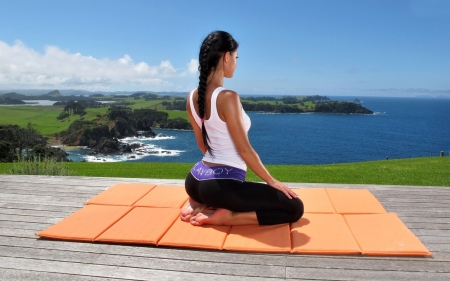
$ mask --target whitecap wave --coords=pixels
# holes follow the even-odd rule
[[[158,134],[157,136],[153,137],[146,137],[142,136],[134,137],[127,137],[119,140],[122,142],[131,143],[129,142],[136,141],[150,141],[163,140],[176,139],[176,137],[172,136],[162,135],[164,134]]]

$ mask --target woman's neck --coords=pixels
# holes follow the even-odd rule
[[[224,74],[222,69],[218,69],[214,72],[210,73],[207,84],[209,88],[210,87],[216,88],[219,87],[223,87],[224,79]]]

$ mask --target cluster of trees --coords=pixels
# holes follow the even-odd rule
[[[326,96],[313,95],[311,96],[307,96],[302,98],[301,100],[304,101],[311,101],[315,102],[322,101],[330,101],[330,99]]]
[[[69,101],[60,101],[53,104],[53,106],[73,106],[74,103],[76,103],[84,107],[85,108],[97,108],[106,107],[110,105],[102,103],[92,100],[85,100],[77,101],[71,100]]]
[[[274,101],[277,99],[274,97],[263,96],[261,97],[241,97],[241,100],[246,100],[255,102],[262,101]]]
[[[20,158],[29,159],[35,157],[39,157],[40,159],[49,158],[53,158],[57,161],[69,161],[67,158],[68,154],[63,150],[59,148],[47,147],[47,139],[40,134],[30,125],[29,123],[25,129],[17,125],[0,125],[0,162],[12,162]]]
[[[177,99],[172,102],[164,101],[163,100],[162,104],[165,108],[167,110],[178,110],[185,111],[186,109],[186,103],[185,99],[181,100]]]
[[[19,99],[15,99],[10,97],[0,97],[0,104],[25,104],[25,102]]]
[[[73,115],[78,115],[82,116],[86,114],[85,107],[82,102],[77,102],[72,100],[67,102],[65,103],[67,103],[63,110],[57,118],[58,120],[62,120],[66,118],[68,118]]]
[[[357,114],[372,114],[374,113],[370,110],[358,104],[351,102],[343,102],[331,101],[329,102],[325,102],[317,103],[315,107],[315,112],[328,113],[336,113]]]
[[[165,122],[160,124],[159,127],[162,128],[171,129],[190,130],[192,129],[190,123],[183,118],[179,117],[173,119],[169,119]]]
[[[241,100],[246,101],[244,100],[256,102],[267,101],[277,101],[282,102],[286,104],[292,104],[301,103],[307,101],[317,102],[318,101],[329,101],[330,99],[326,96],[313,95],[309,96],[294,96],[286,95],[288,96],[274,97],[269,97],[265,96],[259,97],[242,97]]]
[[[280,113],[300,113],[304,111],[297,106],[295,105],[281,104],[277,104],[261,103],[254,103],[242,102],[242,105],[245,111],[269,112]]]
[[[279,100],[286,104],[292,104],[299,103],[299,99],[298,101],[297,97],[291,96],[282,96]]]
[[[191,129],[190,123],[182,118],[168,119],[168,113],[150,109],[137,109],[133,110],[129,107],[111,106],[108,110],[107,114],[108,122],[104,124],[100,122],[76,120],[69,126],[68,130],[60,134],[63,143],[70,145],[88,146],[89,148],[93,148],[102,153],[108,153],[120,151],[118,139],[131,136],[137,136],[141,135],[140,131],[145,131],[144,135],[152,137],[156,136],[152,129],[154,127],[181,129]]]

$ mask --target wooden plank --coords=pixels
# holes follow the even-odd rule
[[[428,236],[427,236],[420,236],[420,238],[419,238],[423,243],[438,244],[440,243],[445,244],[450,244],[450,239],[447,237]]]
[[[411,231],[415,234],[415,235],[420,237],[421,236],[423,235],[428,236],[447,237],[450,237],[450,233],[449,231],[433,229],[415,229]]]
[[[408,221],[403,223],[412,230],[413,229],[427,229],[446,230],[450,230],[450,223],[437,223],[419,222],[408,222]]]
[[[438,280],[447,281],[450,277],[450,273],[425,272],[413,271],[400,271],[354,270],[342,269],[322,268],[319,270],[316,268],[308,268],[286,267],[286,276],[287,280],[309,279],[332,280],[394,280],[399,281],[403,280],[407,281],[414,280]]]
[[[82,207],[84,202],[80,202],[80,204],[76,206],[56,205],[48,205],[50,204],[44,205],[39,203],[29,202],[3,202],[1,208],[4,209],[9,209],[28,210],[32,211],[35,210],[39,211],[39,210],[43,211],[56,212],[62,211],[60,212],[73,212],[78,209]]]
[[[144,247],[140,246],[113,244],[76,242],[60,241],[41,239],[20,238],[20,237],[0,237],[0,245],[7,246],[27,248],[46,249],[80,252],[86,252],[94,255],[105,254],[115,254],[148,258],[150,257],[168,259],[198,261],[208,261],[206,262],[216,261],[234,263],[260,265],[284,265],[286,256],[276,254],[266,255],[247,253],[248,254],[221,251],[223,252],[213,251],[193,250],[148,246]]]
[[[42,204],[48,204],[64,206],[73,206],[80,205],[80,202],[86,202],[92,196],[72,197],[59,197],[47,195],[27,195],[19,194],[21,195],[15,194],[0,194],[0,202],[18,202],[23,203],[30,202]]]
[[[76,208],[74,207],[69,210],[63,211],[58,211],[36,210],[23,209],[11,208],[0,208],[0,214],[14,215],[18,215],[36,217],[50,217],[59,216],[66,217],[82,207]]]
[[[52,183],[54,184],[46,183],[31,183],[25,182],[21,183],[11,182],[2,182],[2,189],[6,189],[11,190],[15,189],[18,190],[49,190],[51,189],[55,191],[63,191],[70,192],[70,190],[84,191],[103,190],[108,187],[107,185],[103,186],[92,186],[81,184],[73,185],[66,183]]]
[[[402,216],[397,213],[404,223],[406,222],[411,223],[426,223],[430,226],[432,226],[435,224],[450,224],[450,217],[432,217],[412,216]]]
[[[429,212],[415,211],[409,210],[411,211],[405,210],[397,210],[397,214],[403,218],[414,217],[422,218],[426,219],[427,218],[450,218],[450,210],[448,211],[442,210],[438,212]]]
[[[123,178],[101,177],[94,177],[72,176],[40,176],[18,175],[0,175],[0,182],[12,182],[10,181],[19,182],[49,183],[64,183],[72,185],[79,185],[98,186],[111,185],[115,184],[119,182],[130,182],[153,183],[157,184],[178,185],[184,185],[184,180],[176,179],[164,179],[142,178]]]
[[[450,187],[446,186],[412,186],[396,185],[398,186],[392,185],[375,185],[374,187],[376,191],[407,191],[405,192],[411,191],[418,190],[426,192],[437,192],[444,191],[444,192],[450,188]]]
[[[5,269],[0,267],[0,280],[10,280],[33,281],[40,281],[59,280],[82,281],[123,281],[124,279],[107,278],[88,276],[82,276],[70,274],[63,274],[47,272],[32,271],[28,270]]]
[[[410,269],[414,269],[414,271],[445,272],[450,272],[447,261],[443,261],[437,262],[430,258],[418,258],[406,260],[390,259],[388,263],[385,258],[358,257],[350,260],[333,257],[324,257],[316,256],[304,257],[306,256],[298,257],[294,255],[286,257],[286,266],[304,268],[318,268],[316,269],[325,268],[342,269],[365,270],[373,270],[404,271]]]
[[[127,255],[146,257],[167,258],[184,259],[202,261],[220,260],[222,262],[255,264],[268,265],[266,264],[279,265],[295,265],[302,266],[306,263],[316,264],[316,266],[323,266],[328,267],[329,264],[339,264],[343,268],[359,268],[358,263],[362,263],[370,266],[373,260],[388,268],[393,266],[392,262],[411,261],[415,268],[433,268],[437,271],[445,269],[450,270],[447,266],[444,266],[438,261],[445,261],[448,265],[449,257],[445,255],[443,260],[438,255],[431,258],[427,257],[423,258],[413,257],[385,257],[341,256],[305,255],[266,255],[246,253],[247,254],[222,251],[197,251],[172,248],[150,247],[143,247],[128,245],[122,245],[91,243],[79,243],[40,239],[35,239],[31,233],[22,232],[16,234],[27,238],[7,237],[0,237],[0,245],[29,248],[34,248],[88,252],[92,254],[99,253],[103,253]],[[3,233],[3,235],[8,235],[8,233]]]
[[[29,222],[25,222],[7,221],[0,221],[0,224],[2,228],[22,229],[26,229],[36,231],[42,230],[52,225],[57,222],[55,222],[41,223]]]
[[[169,259],[146,257],[138,257],[130,255],[125,255],[120,253],[112,254],[93,255],[90,253],[44,249],[24,248],[0,246],[0,251],[2,256],[18,258],[45,260],[55,260],[59,262],[82,263],[111,266],[118,266],[162,270],[192,272],[227,275],[229,274],[242,276],[273,277],[284,278],[284,266],[260,265],[252,265],[222,262],[220,267],[217,267],[215,261],[203,261],[201,262],[189,260]]]
[[[0,214],[0,221],[6,221],[23,222],[42,223],[46,223],[50,221],[54,221],[57,220],[59,221],[67,217],[60,214],[56,214],[55,212],[55,215],[51,217],[28,216],[20,215],[16,215]]]
[[[424,203],[431,203],[429,202],[440,204],[445,204],[446,200],[450,199],[450,196],[445,195],[439,196],[427,197],[415,195],[417,196],[413,198],[403,197],[400,199],[396,199],[395,196],[389,197],[384,197],[378,198],[379,201],[387,204],[398,203],[407,203],[411,204]]]
[[[101,192],[105,189],[100,189],[96,191],[92,190],[89,191],[83,190],[60,189],[53,187],[45,187],[47,188],[36,187],[36,189],[24,189],[20,187],[15,188],[4,188],[0,189],[0,193],[9,194],[13,194],[36,195],[44,195],[44,194],[48,195],[53,194],[53,196],[78,196],[78,195],[82,196],[86,195],[87,196],[92,196]]]
[[[7,257],[0,257],[0,263],[3,268],[27,270],[65,274],[70,274],[82,276],[104,277],[111,278],[119,278],[135,280],[189,280],[200,279],[209,280],[212,278],[219,281],[224,280],[262,280],[258,277],[256,278],[233,275],[205,274],[198,272],[167,271],[121,266],[114,266],[80,263],[72,263],[57,261],[30,259]],[[284,280],[284,278],[278,278],[278,280]],[[232,269],[229,273],[233,273]],[[270,280],[275,280],[271,278]]]

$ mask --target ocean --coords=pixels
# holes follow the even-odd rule
[[[247,112],[253,122],[248,137],[264,164],[324,164],[367,161],[415,157],[438,156],[442,150],[448,157],[450,152],[450,98],[408,98],[386,97],[359,97],[363,106],[376,113],[372,115],[326,114],[315,113],[289,114],[274,114]],[[151,162],[172,162],[193,163],[199,161],[202,156],[198,148],[192,131],[166,130],[155,129],[159,137],[146,139],[126,138],[126,142],[140,142],[146,146],[130,155],[116,156],[89,156],[89,149],[81,148],[69,151],[69,158],[75,161],[106,162],[128,161]],[[356,97],[331,96],[331,100],[346,101],[353,101]]]

